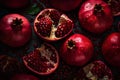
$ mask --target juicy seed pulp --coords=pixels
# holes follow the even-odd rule
[[[63,37],[65,35],[71,30],[72,26],[72,22],[68,20],[63,20],[65,21],[61,21],[61,24],[57,26],[57,31],[55,33],[56,37]]]
[[[93,74],[93,75],[97,75],[99,77],[97,78],[102,78],[106,76],[110,77],[109,69],[108,71],[107,68],[104,64],[99,64],[101,63],[94,62],[94,65],[91,71]]]
[[[55,64],[57,63],[57,59],[55,51],[50,48],[50,46],[48,46],[44,45],[44,47],[42,44],[41,48],[37,48],[36,50],[24,57],[25,61],[26,61],[28,66],[31,66],[29,67],[38,72],[44,73],[47,72],[49,72],[53,69],[55,68]]]
[[[40,22],[35,23],[36,29],[37,27],[37,32],[38,32],[42,35],[46,37],[49,37],[50,35],[52,24],[52,22],[50,18],[46,16],[47,17],[43,17],[38,21]]]

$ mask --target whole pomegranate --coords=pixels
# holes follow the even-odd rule
[[[109,66],[108,68],[107,65],[103,62],[99,60],[97,60],[87,65],[78,71],[77,76],[76,74],[75,80],[113,80],[112,73],[110,69],[109,70]]]
[[[87,0],[87,1],[83,3],[79,11],[79,20],[83,28],[84,28],[90,32],[99,34],[100,33],[104,32],[105,31],[110,28],[113,22],[113,18],[111,10],[108,5],[108,4],[101,0]]]
[[[27,41],[28,43],[29,38],[30,40],[31,34],[31,27],[29,21],[24,16],[17,14],[7,14],[9,15],[5,15],[0,21],[0,40],[4,43],[12,47],[18,47],[23,46]]]
[[[15,9],[22,8],[26,6],[29,2],[31,0],[0,0],[1,5],[3,5],[5,7]]]
[[[40,80],[38,78],[32,75],[28,74],[17,74],[13,76],[10,80]]]
[[[77,34],[77,33],[73,35],[68,38],[62,45],[60,50],[60,54],[62,58],[67,64],[77,66],[83,66],[84,65],[89,61],[93,54],[93,46],[91,42],[88,38],[81,34]]]
[[[105,40],[102,47],[102,51],[105,59],[113,66],[120,68],[120,63],[119,65],[120,59],[120,33],[118,32],[113,32],[115,33],[111,33]]]
[[[48,75],[52,73],[57,69],[59,62],[59,56],[57,51],[52,45],[45,43],[41,44],[41,47],[37,48],[29,54],[24,56],[23,59],[23,61],[26,67],[31,71],[37,74],[42,75]]]
[[[60,9],[64,11],[69,11],[74,9],[79,6],[82,1],[83,0],[49,0],[51,5],[55,8]]]
[[[66,15],[61,13],[58,11],[54,9],[47,8],[47,9],[42,10],[37,16],[35,19],[34,24],[34,30],[39,37],[47,41],[56,41],[61,39],[64,38],[71,33],[74,25],[73,26],[73,21],[66,16]]]

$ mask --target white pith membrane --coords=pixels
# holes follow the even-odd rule
[[[57,26],[61,25],[61,24],[65,22],[63,21],[69,22],[67,21],[72,22],[65,14],[61,14],[60,17],[60,18],[57,25],[53,24],[54,22],[49,16],[51,11],[55,10],[53,9],[49,9],[48,12],[49,10],[49,14],[45,14],[44,17],[49,17],[51,19],[52,23],[51,32],[50,31],[50,36],[46,36],[45,38],[45,36],[43,37],[47,40],[58,40],[62,38],[60,37],[56,37],[55,32],[56,32],[58,27]],[[35,19],[37,20],[34,22],[38,23],[36,22],[40,23],[39,22],[37,19],[39,16]],[[70,32],[70,30],[68,33],[63,36],[65,36]],[[36,32],[37,30],[37,28],[35,27]],[[40,33],[38,34],[41,36],[42,36]],[[60,29],[63,30],[63,28]],[[71,26],[72,28],[72,23]],[[42,12],[41,14],[43,14]],[[47,9],[46,10],[47,12]]]
[[[94,66],[96,64],[89,64],[83,68],[84,73],[85,73],[87,78],[93,80],[109,80],[109,77],[106,75],[105,74],[103,78],[100,78],[96,75],[92,74],[91,70]]]
[[[54,48],[51,48],[51,46],[45,43],[41,45],[41,47],[39,48],[35,49],[39,51],[39,54],[41,54],[41,57],[45,57],[48,61],[44,63],[47,64],[47,65],[52,64],[52,66],[55,66],[51,68],[46,68],[46,72],[39,72],[39,71],[37,71],[36,70],[28,66],[28,68],[34,72],[39,74],[48,74],[54,71],[57,68],[58,65],[57,65],[59,61],[58,60],[59,60],[59,57],[57,57],[58,55]],[[50,58],[51,56],[54,56],[54,57],[56,56],[56,62],[52,61]],[[38,54],[38,53],[35,53],[33,52],[33,53],[28,54],[27,56],[31,56],[31,57],[34,57],[34,55]],[[31,62],[32,64],[35,64],[31,62],[31,59],[28,59],[27,61],[23,62],[28,65],[29,62]],[[49,46],[49,48],[53,50],[45,49],[46,47],[45,45]],[[54,52],[52,52],[54,50]],[[28,63],[27,61],[29,61]],[[45,73],[48,72],[48,73]],[[38,64],[40,66],[40,65]],[[33,62],[34,62],[34,61]],[[37,65],[37,64],[36,64]]]

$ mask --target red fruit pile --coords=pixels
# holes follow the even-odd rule
[[[64,14],[62,14],[58,11],[54,9],[45,9],[43,10],[39,13],[35,19],[34,24],[34,30],[40,38],[41,38],[47,41],[54,41],[59,40],[65,37],[71,33],[69,32],[72,32],[73,27],[73,23],[71,19],[70,19]]]
[[[21,60],[21,54],[22,56],[22,61],[26,68],[24,69],[28,69],[30,72],[30,74],[15,74],[15,73],[19,71],[20,65],[17,60],[14,59],[10,57],[4,55],[0,55],[0,78],[2,73],[3,74],[8,75],[12,78],[8,78],[11,80],[39,80],[38,78],[34,76],[36,74],[43,80],[50,80],[51,77],[53,77],[52,80],[70,80],[70,79],[62,79],[65,78],[70,74],[75,74],[75,72],[69,71],[70,69],[77,70],[81,68],[80,70],[79,77],[75,78],[75,80],[113,80],[112,73],[105,63],[99,60],[94,62],[92,58],[93,56],[94,58],[94,51],[97,51],[95,52],[98,56],[95,55],[95,60],[99,57],[101,57],[106,60],[107,63],[115,67],[120,68],[120,33],[118,32],[112,33],[107,37],[106,38],[102,46],[98,45],[103,41],[99,38],[103,38],[108,33],[103,33],[109,29],[111,33],[115,29],[109,27],[112,27],[113,21],[113,14],[118,16],[120,13],[119,0],[104,0],[107,1],[101,0],[84,0],[86,1],[78,0],[50,0],[48,1],[51,6],[46,8],[42,10],[38,6],[44,5],[41,0],[34,0],[33,2],[39,3],[37,4],[33,4],[29,9],[35,11],[30,13],[34,15],[30,15],[28,11],[22,11],[26,13],[19,12],[25,15],[27,14],[28,17],[31,22],[31,25],[30,23],[26,17],[19,14],[11,13],[1,17],[0,22],[0,41],[5,44],[9,46],[9,49],[5,48],[0,44],[0,52],[4,51],[9,53],[16,52],[16,54],[11,54],[15,56],[19,56]],[[7,7],[12,8],[16,13],[21,7],[21,9],[26,6],[29,2],[29,0],[0,0],[0,4],[2,4]],[[81,27],[83,27],[86,31],[81,32],[73,33],[70,37],[70,33],[74,32],[77,30],[82,30]],[[28,43],[27,47],[30,47],[30,49],[26,50],[26,46],[23,46],[30,40],[31,37],[31,39],[30,46]],[[103,34],[102,37],[97,38],[96,35],[101,34],[102,32]],[[94,36],[90,34],[84,35],[88,32],[87,31],[93,33],[95,36]],[[34,43],[36,44],[33,51],[29,52],[29,50],[33,49]],[[65,14],[57,10],[66,11]],[[117,31],[120,31],[119,29],[120,23],[118,25]],[[17,53],[17,51],[21,53],[20,56]],[[75,76],[70,76],[71,80]],[[78,11],[77,7],[81,7]],[[87,64],[91,61],[93,61],[93,62],[89,64]],[[69,12],[73,10],[76,12]],[[31,28],[32,23],[33,24],[33,28]],[[32,36],[32,29],[34,30]],[[51,44],[47,43],[45,42],[51,42]],[[101,54],[97,53],[98,50]],[[57,9],[49,8],[53,7]],[[38,11],[38,15],[35,15]],[[58,69],[58,67],[60,63],[60,67]],[[12,77],[10,76],[14,74],[14,76]],[[11,73],[11,72],[16,72],[12,74]],[[36,38],[38,36],[40,39]],[[24,53],[29,53],[25,55]],[[20,50],[24,49],[25,51]],[[94,41],[90,41],[94,39]],[[66,69],[65,73],[64,69]],[[47,75],[47,77],[43,76]],[[35,8],[34,10],[32,9]],[[58,43],[60,44],[55,44]],[[58,52],[59,49],[59,54]]]

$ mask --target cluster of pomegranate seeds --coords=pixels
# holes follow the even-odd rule
[[[111,71],[103,62],[98,60],[99,61],[95,61],[90,64],[89,64],[85,67],[84,68],[84,72],[85,72],[87,77],[90,78],[101,79],[112,80],[112,75]]]
[[[105,76],[111,77],[111,72],[109,72],[109,68],[108,70],[107,66],[100,62],[94,62],[93,65],[94,63],[93,69],[92,67],[91,72],[94,74],[92,75],[96,75],[100,78],[103,78]]]
[[[42,44],[40,48],[36,48],[34,51],[27,55],[23,57],[24,62],[27,67],[31,70],[39,74],[50,73],[54,70],[55,70],[58,64],[58,56],[55,50],[49,45],[45,43],[43,44]]]
[[[43,18],[39,19],[39,22],[35,23],[36,28],[37,26],[37,31],[44,36],[50,36],[51,29],[52,25],[52,22],[50,18],[46,16],[47,17],[41,17]]]
[[[55,33],[56,37],[61,37],[68,33],[71,29],[72,27],[72,22],[71,21],[62,19],[61,24],[57,26],[57,31]]]
[[[47,8],[49,9],[45,9],[40,12],[37,16],[34,22],[34,30],[40,38],[45,39],[47,41],[56,41],[65,37],[70,34],[70,31],[71,33],[73,28],[74,24],[73,26],[73,21],[64,14],[63,14],[55,9],[51,9]],[[48,19],[45,18],[47,17]]]
[[[87,65],[78,71],[78,72],[75,78],[73,79],[78,80],[113,80],[111,71],[102,61],[98,60],[96,61],[95,61]]]
[[[53,22],[54,25],[57,26],[61,15],[57,10],[52,11],[54,10],[52,10],[50,13],[49,17],[50,17]]]

